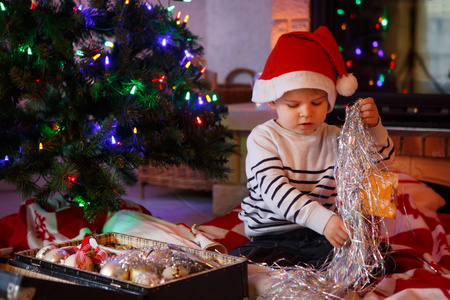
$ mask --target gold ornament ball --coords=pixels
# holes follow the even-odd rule
[[[148,257],[150,258],[159,259],[167,259],[168,257],[168,255],[166,253],[156,250],[150,253]]]
[[[118,261],[112,260],[107,262],[106,262],[100,270],[101,274],[109,277],[113,277],[125,280],[128,280],[130,272],[121,267]]]
[[[130,280],[133,281],[139,275],[144,272],[148,272],[149,271],[148,268],[144,267],[131,267],[130,272]]]
[[[43,258],[46,262],[47,261],[54,263],[63,263],[68,256],[69,258],[69,253],[68,255],[67,251],[59,249],[53,249],[46,253]]]

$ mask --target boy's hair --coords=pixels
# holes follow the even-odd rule
[[[327,28],[322,26],[312,33],[299,31],[284,34],[279,38],[277,43],[269,56],[261,76],[255,83],[253,91],[252,101],[258,103],[274,101],[281,97],[285,92],[296,89],[307,88],[314,88],[323,90],[328,94],[329,112],[334,108],[335,101],[338,93],[344,96],[351,96],[356,90],[358,85],[355,77],[351,74],[347,73],[338,45],[330,32]]]

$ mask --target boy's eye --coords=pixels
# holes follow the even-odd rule
[[[291,108],[295,108],[299,106],[299,104],[289,104],[288,102],[287,106]]]
[[[322,104],[325,100],[323,97],[322,99],[315,101],[312,102],[313,105],[318,106]]]

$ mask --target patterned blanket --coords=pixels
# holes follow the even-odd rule
[[[241,244],[248,242],[242,222],[238,219],[239,206],[226,215],[192,228],[184,224],[175,224],[153,217],[145,208],[130,201],[124,201],[121,210],[113,214],[100,216],[96,223],[90,223],[82,218],[82,209],[58,201],[47,207],[42,207],[33,201],[29,200],[23,204],[18,213],[0,219],[0,253],[40,247],[47,244],[64,242],[73,239],[80,239],[87,234],[95,233],[118,232],[190,247],[215,251],[226,252]],[[395,273],[377,279],[372,287],[356,295],[352,295],[352,299],[362,298],[371,300],[380,299],[450,299],[450,215],[436,213],[437,209],[445,204],[445,200],[427,186],[404,174],[400,174],[397,217],[394,221],[386,219],[386,227],[396,266]],[[252,298],[264,293],[265,288],[270,280],[269,270],[258,268],[258,272],[253,272],[249,269],[249,286]]]

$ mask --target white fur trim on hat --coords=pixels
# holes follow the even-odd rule
[[[339,94],[346,97],[350,96],[354,94],[358,86],[358,84],[357,80],[353,75],[352,73],[348,73],[348,74],[340,76],[338,78],[336,82],[336,89]]]
[[[328,112],[333,110],[337,95],[335,83],[329,78],[322,74],[310,71],[296,71],[294,72],[286,73],[268,80],[258,79],[254,85],[252,97],[252,102],[258,103],[262,103],[274,101],[278,99],[286,92],[292,90],[304,88],[311,88],[323,90],[328,94],[329,107]]]

